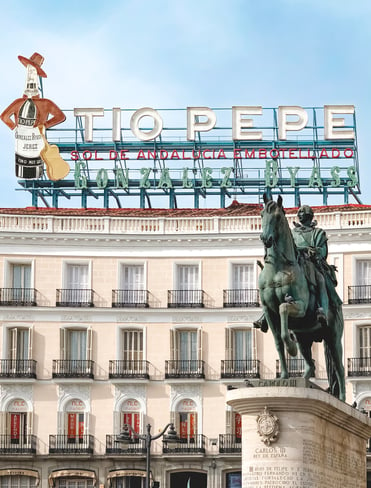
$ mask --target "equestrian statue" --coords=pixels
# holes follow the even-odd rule
[[[253,324],[264,332],[270,328],[273,334],[281,366],[281,378],[288,378],[286,355],[296,356],[298,347],[305,361],[304,378],[313,377],[315,368],[311,350],[313,342],[324,342],[324,346],[329,392],[345,402],[345,382],[342,358],[342,338],[344,325],[342,311],[342,302],[335,289],[336,285],[335,267],[327,263],[327,237],[325,231],[317,227],[317,222],[313,220],[313,210],[307,204],[299,208],[298,215],[299,223],[295,223],[291,232],[282,204],[281,195],[276,202],[264,195],[264,208],[262,212],[262,232],[260,236],[265,248],[264,265],[259,276],[259,287],[263,316]]]

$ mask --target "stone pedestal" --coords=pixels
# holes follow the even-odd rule
[[[338,400],[322,390],[305,387],[263,386],[235,389],[228,392],[226,402],[242,415],[242,488],[366,488],[366,442],[371,436],[371,421],[366,415]]]

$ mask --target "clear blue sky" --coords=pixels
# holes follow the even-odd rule
[[[371,28],[371,2],[367,0],[252,0],[108,0],[104,1],[40,0],[36,2],[13,0],[9,2],[1,2],[0,37],[2,59],[0,101],[0,112],[23,93],[25,69],[17,59],[18,54],[28,57],[34,52],[40,52],[45,58],[44,67],[48,75],[44,85],[44,96],[53,100],[63,109],[78,107],[123,107],[184,108],[188,106],[230,107],[234,105],[261,105],[266,108],[282,105],[319,106],[326,104],[350,104],[356,106],[362,196],[363,203],[371,205],[370,158],[368,154],[371,132]],[[15,190],[18,186],[14,171],[14,134],[1,122],[0,137],[2,173],[0,197],[0,207],[31,206],[30,195]]]

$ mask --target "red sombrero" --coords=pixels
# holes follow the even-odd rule
[[[42,70],[41,66],[44,60],[43,56],[42,56],[38,53],[35,52],[29,59],[25,57],[19,55],[18,58],[24,66],[31,65],[36,68],[38,75],[42,77],[47,77],[46,73]]]

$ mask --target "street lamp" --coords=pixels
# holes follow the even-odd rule
[[[137,434],[132,426],[128,424],[124,424],[123,430],[116,438],[115,442],[120,443],[130,443],[134,441],[132,435],[134,433],[135,439],[139,439],[145,441],[146,461],[146,488],[150,488],[150,457],[151,445],[152,441],[163,437],[163,441],[171,443],[177,442],[179,439],[174,427],[174,423],[168,423],[160,433],[156,435],[151,435],[151,425],[147,424],[145,434]],[[168,430],[167,434],[164,433]]]

